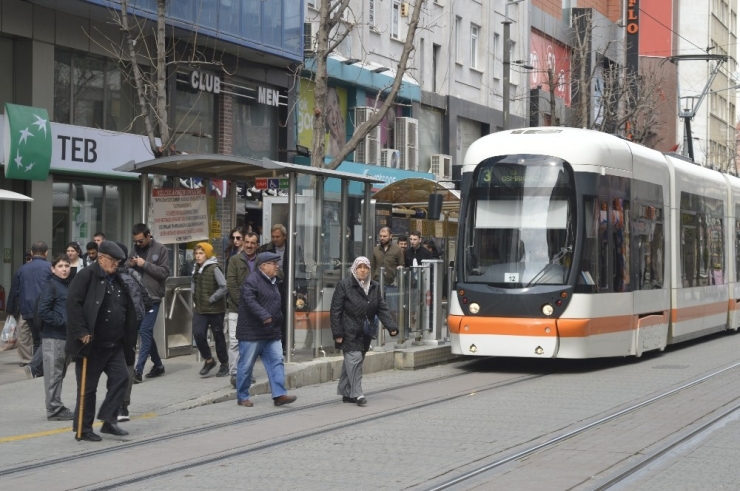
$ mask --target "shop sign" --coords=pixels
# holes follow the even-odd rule
[[[274,178],[259,178],[255,180],[255,188],[259,190],[276,189],[289,189],[289,179],[285,178],[284,179]]]
[[[204,91],[215,94],[220,94],[221,82],[220,78],[216,75],[196,70],[190,74],[190,83],[192,88],[196,90]]]
[[[205,240],[209,239],[208,208],[206,188],[190,189],[157,188],[152,190],[150,223],[153,237],[161,243],[169,244]]]
[[[263,87],[258,87],[258,103],[278,107],[279,105],[279,90]]]
[[[46,181],[49,172],[52,158],[52,132],[47,111],[43,109],[6,103],[5,107],[4,144],[4,153],[5,177],[13,179]]]

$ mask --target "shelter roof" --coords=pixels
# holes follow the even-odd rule
[[[280,162],[265,158],[261,159],[215,154],[200,155],[196,154],[181,154],[140,162],[131,161],[114,169],[120,172],[132,172],[153,174],[184,178],[191,177],[239,181],[247,181],[259,178],[273,178],[286,175],[292,172],[329,178],[334,178],[366,183],[374,183],[383,182],[374,178],[347,172]]]
[[[0,201],[33,201],[33,199],[25,195],[7,190],[0,189]]]
[[[453,204],[459,207],[460,195],[460,191],[453,189],[454,185],[446,182],[440,183],[430,179],[420,178],[407,178],[392,183],[385,186],[373,195],[373,199],[378,201],[401,205],[422,204],[426,205],[430,194],[436,193],[444,196],[443,203]]]

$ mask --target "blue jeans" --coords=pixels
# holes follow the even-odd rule
[[[268,377],[273,399],[288,394],[284,384],[285,380],[282,349],[282,344],[280,339],[272,340],[246,341],[239,341],[239,358],[237,366],[237,401],[249,400],[249,393],[254,365],[258,356],[260,356]]]
[[[142,321],[139,329],[140,339],[140,346],[139,357],[135,368],[135,372],[141,374],[148,358],[150,357],[155,367],[159,367],[164,366],[158,352],[156,344],[153,338],[153,330],[158,314],[160,307],[160,303],[158,302],[153,304],[152,309],[146,313]]]

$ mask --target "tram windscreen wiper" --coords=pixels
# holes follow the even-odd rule
[[[560,261],[564,256],[572,251],[572,245],[567,247],[562,247],[558,253],[553,257],[551,261],[542,268],[527,284],[524,288],[527,288],[536,283],[548,273],[555,264],[559,265]]]

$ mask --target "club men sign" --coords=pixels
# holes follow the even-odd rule
[[[219,94],[221,91],[221,79],[216,75],[196,70],[190,74],[190,84],[193,89],[207,92],[215,94]]]

